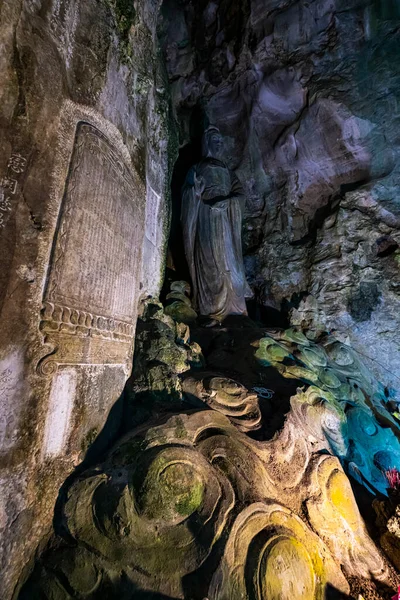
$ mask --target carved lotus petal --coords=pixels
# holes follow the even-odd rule
[[[202,379],[191,377],[184,380],[183,384],[183,388],[185,392],[197,397],[200,401],[204,402],[211,408],[229,417],[239,430],[245,432],[255,430],[260,428],[262,423],[262,416],[259,406],[257,394],[252,394],[242,385],[231,379],[227,378],[211,376],[207,376]]]
[[[323,385],[331,389],[340,388],[341,384],[340,380],[337,376],[332,369],[328,368],[318,370],[318,375],[319,379]]]
[[[348,366],[354,364],[354,358],[352,349],[338,342],[329,346],[329,356],[337,365],[342,366]]]
[[[400,445],[399,441],[391,429],[382,427],[374,417],[371,410],[361,407],[351,407],[347,412],[348,427],[351,438],[357,441],[355,445],[358,453],[362,458],[362,462],[356,460],[356,455],[353,449],[352,457],[361,471],[364,477],[377,489],[383,494],[387,494],[388,483],[385,475],[385,471],[391,468],[396,468],[400,471]]]
[[[100,587],[103,582],[103,574],[102,569],[97,566],[90,552],[83,548],[64,548],[60,551],[55,553],[49,553],[47,562],[40,574],[40,579],[33,581],[29,590],[27,598],[41,598],[63,600],[70,600],[77,597],[84,598],[94,597],[91,595],[98,593]]]
[[[347,420],[344,411],[331,392],[312,386],[304,392],[299,391],[291,400],[292,412],[288,418],[289,422],[292,420],[297,423],[297,429],[301,428],[308,434],[313,436],[322,446],[333,451],[336,456],[346,456],[348,449],[348,435]]]
[[[319,380],[318,374],[312,370],[301,366],[296,364],[292,365],[286,366],[283,371],[283,376],[287,378],[298,379],[305,381],[307,383],[312,383],[316,384]]]
[[[350,385],[349,394],[349,400],[355,404],[362,405],[366,406],[365,395],[363,391],[360,386],[360,381],[353,380],[348,378],[349,387]]]
[[[220,377],[212,377],[208,383],[209,388],[213,390],[220,390],[230,395],[237,395],[241,394],[247,391],[245,387],[239,383],[231,379]]]

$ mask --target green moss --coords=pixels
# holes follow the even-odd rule
[[[97,428],[95,427],[91,429],[87,432],[87,433],[82,440],[81,444],[81,448],[83,452],[86,452],[87,450],[93,443],[97,437],[99,432]]]
[[[135,21],[136,13],[133,0],[103,0],[110,9],[112,13],[119,36],[120,42],[121,60],[125,63],[130,63],[132,58],[132,47],[129,38],[129,33],[131,28]]]
[[[173,318],[177,322],[182,322],[186,324],[191,324],[195,322],[197,318],[197,314],[191,307],[186,304],[182,302],[175,301],[168,305],[165,309],[165,313]]]
[[[150,466],[143,464],[143,468],[135,472],[132,482],[136,491],[135,497],[138,505],[148,519],[159,519],[168,521],[175,519],[177,515],[187,516],[198,510],[203,501],[204,491],[204,483],[200,475],[192,466],[182,462],[172,461],[168,454],[162,452],[154,459]],[[141,479],[145,474],[145,480]]]
[[[175,505],[176,510],[180,515],[185,516],[189,515],[198,510],[201,505],[203,499],[204,491],[204,485],[200,482],[195,482],[192,486],[187,493],[177,498]]]
[[[134,6],[133,0],[105,0],[107,5],[111,8],[119,31],[123,36],[127,35],[135,19],[136,12]]]
[[[187,433],[182,419],[181,417],[176,417],[175,421],[176,425],[175,428],[175,433],[176,437],[181,439],[187,437]]]
[[[139,438],[134,438],[136,439],[131,439],[120,446],[116,450],[113,454],[112,459],[112,464],[118,465],[121,464],[125,465],[133,463],[137,459],[138,455],[146,449],[147,445],[147,441]]]

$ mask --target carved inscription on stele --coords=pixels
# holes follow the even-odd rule
[[[42,311],[41,329],[46,335],[46,343],[54,346],[54,353],[40,362],[39,369],[43,374],[53,371],[57,363],[88,364],[125,364],[134,332],[134,317],[141,256],[142,220],[140,206],[140,190],[131,171],[115,149],[101,132],[90,124],[81,122],[78,127],[51,257]]]

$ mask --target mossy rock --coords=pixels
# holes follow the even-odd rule
[[[176,291],[172,292],[170,292],[166,297],[167,300],[176,300],[185,304],[191,307],[191,302],[189,298],[184,294],[180,292]]]
[[[273,364],[282,362],[286,358],[292,356],[289,350],[280,345],[270,338],[263,338],[260,342],[259,347],[255,354],[260,363],[266,366]]]
[[[136,13],[133,0],[103,0],[105,4],[109,7],[113,16],[115,23],[120,43],[120,50],[121,62],[131,64],[133,50],[129,34],[136,18]]]
[[[298,358],[307,365],[311,367],[325,367],[327,364],[327,358],[325,353],[320,347],[313,345],[315,346],[300,348]]]
[[[355,362],[352,353],[351,349],[346,347],[345,345],[340,344],[336,344],[330,347],[329,352],[330,357],[337,365],[342,366],[349,366]]]
[[[188,325],[184,323],[180,322],[176,324],[176,339],[178,343],[186,344],[189,343],[190,339],[190,329]]]
[[[160,342],[158,352],[155,353],[155,360],[169,366],[172,371],[178,373],[183,373],[188,369],[188,365],[187,361],[188,357],[187,351],[182,347],[180,347],[174,344],[163,344],[162,341]]]
[[[323,385],[331,389],[337,389],[341,387],[342,383],[338,377],[337,377],[332,369],[328,368],[324,368],[319,371],[318,376],[319,379]]]
[[[206,362],[202,353],[202,350],[199,344],[195,342],[189,344],[190,349],[189,356],[188,360],[191,367],[197,368],[201,368],[205,366]]]
[[[118,30],[123,37],[127,36],[130,29],[135,20],[136,13],[133,0],[104,0],[105,2],[110,8],[113,14]]]
[[[181,280],[180,281],[176,281],[172,282],[170,288],[172,293],[173,292],[179,292],[183,294],[189,295],[191,291],[191,289],[189,283],[185,281]]]
[[[282,339],[291,342],[301,345],[308,346],[310,345],[310,343],[306,336],[300,331],[297,330],[293,328],[290,329],[286,330],[285,330],[282,335]]]
[[[151,471],[148,478],[145,482],[140,499],[140,507],[147,519],[152,519],[163,521],[173,521],[182,517],[187,517],[199,509],[202,503],[204,494],[204,484],[201,478],[193,467],[186,463],[176,463],[159,467],[159,476],[153,481],[151,478]],[[151,469],[158,469],[157,460]]]
[[[177,375],[174,377],[167,365],[154,365],[149,368],[148,373],[149,393],[158,392],[163,397],[168,398],[168,396],[173,395],[178,391],[178,382],[179,380]],[[185,370],[189,370],[189,365],[185,365]],[[158,398],[157,394],[153,397]]]
[[[197,318],[197,313],[189,306],[184,303],[179,301],[176,301],[169,305],[165,309],[165,313],[173,318],[177,322],[182,322],[186,324],[191,324],[195,322]]]

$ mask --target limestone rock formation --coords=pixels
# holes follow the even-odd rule
[[[165,313],[170,316],[179,323],[184,323],[189,324],[195,322],[198,315],[193,308],[192,303],[189,296],[191,291],[190,285],[184,281],[176,281],[171,284],[171,292],[167,295],[166,299],[168,303],[165,310]]]
[[[397,189],[399,184],[398,96],[399,84],[399,8],[396,0],[314,0],[308,3],[291,0],[266,0],[197,2],[170,0],[163,3],[159,28],[168,71],[182,150],[175,177],[181,181],[190,151],[196,163],[201,123],[217,125],[226,139],[225,159],[243,184],[247,201],[243,235],[247,276],[260,306],[286,309],[294,324],[322,331],[336,330],[364,356],[370,369],[389,387],[399,387],[400,353],[396,340],[399,308],[399,209]]]
[[[387,600],[399,583],[399,502],[389,485],[388,471],[400,472],[399,222],[399,64],[400,8],[395,0],[0,0],[0,476],[0,600],[143,599],[221,600],[357,598]],[[230,315],[216,327],[206,328],[194,308],[178,225],[183,176],[200,160],[199,140],[209,124],[219,127],[226,141],[224,162],[243,184],[246,200],[242,236],[246,277],[254,294],[250,317]],[[275,324],[263,319],[274,310]],[[165,263],[171,268],[162,287]],[[166,243],[172,221],[169,254]]]

